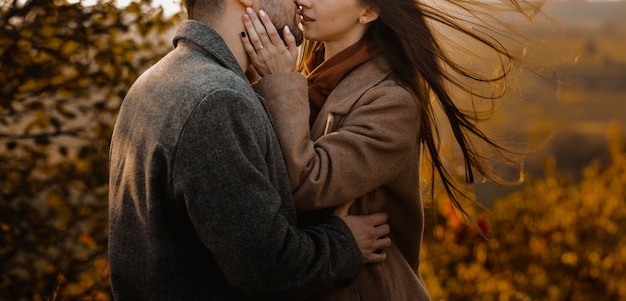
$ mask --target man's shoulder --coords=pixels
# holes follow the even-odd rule
[[[212,56],[190,48],[183,44],[184,45],[180,45],[161,61],[158,63],[165,66],[171,72],[187,74],[181,78],[184,78],[194,79],[196,75],[209,76],[215,80],[229,82],[236,81],[234,82],[245,83],[242,77],[235,71],[221,64],[219,60]]]
[[[254,93],[246,79],[234,71],[224,66],[212,57],[195,53],[180,47],[174,50],[145,72],[135,84],[139,86],[148,86],[147,93],[158,93],[162,97],[185,98],[189,100],[190,98],[199,100],[203,98],[207,95],[220,90],[231,90],[249,97],[253,97]]]

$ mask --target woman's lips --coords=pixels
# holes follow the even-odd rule
[[[315,20],[309,17],[304,14],[301,14],[301,23],[303,24],[307,24],[315,21]]]

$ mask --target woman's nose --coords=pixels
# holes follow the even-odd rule
[[[302,9],[303,6],[308,6],[310,4],[310,0],[294,0],[294,1],[299,8]]]

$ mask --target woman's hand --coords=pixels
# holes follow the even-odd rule
[[[259,75],[263,75],[277,73],[283,73],[295,71],[296,62],[298,54],[296,43],[294,37],[286,25],[283,29],[284,42],[281,38],[269,17],[263,10],[260,10],[258,16],[249,6],[243,16],[243,18],[246,34],[242,33],[241,38],[243,45]]]

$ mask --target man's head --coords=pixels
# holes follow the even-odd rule
[[[259,9],[265,10],[271,18],[272,22],[278,30],[280,36],[284,41],[283,30],[281,30],[284,26],[288,26],[291,32],[294,36],[296,40],[296,44],[299,46],[302,42],[303,38],[303,33],[300,27],[299,28],[300,17],[298,13],[298,5],[292,0],[259,0]]]
[[[222,14],[227,1],[232,1],[239,2],[242,8],[242,12],[245,7],[251,7],[256,11],[262,9],[267,12],[282,38],[282,28],[287,25],[294,36],[298,46],[302,42],[303,36],[302,32],[298,25],[300,18],[297,12],[298,8],[297,4],[292,0],[183,0],[183,4],[187,12],[189,19],[196,20],[202,20],[211,25],[212,21],[216,21]]]
[[[183,5],[187,12],[188,18],[194,20],[198,20],[202,15],[206,14],[212,18],[220,14],[223,8],[225,0],[183,0]]]

